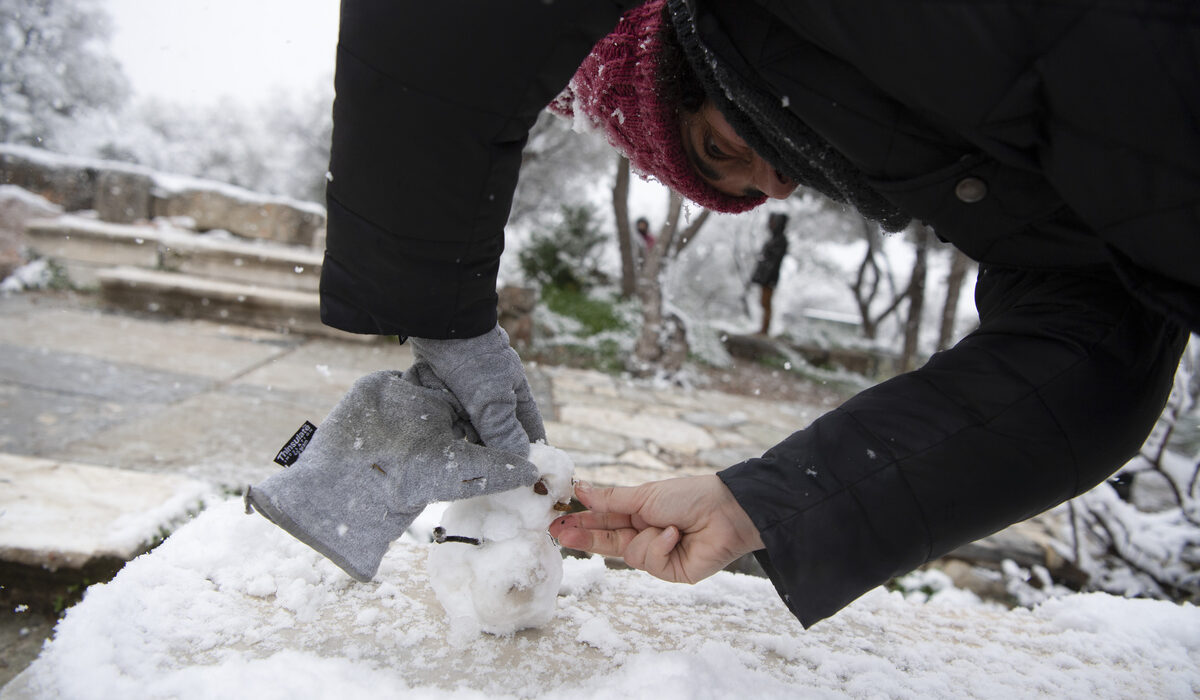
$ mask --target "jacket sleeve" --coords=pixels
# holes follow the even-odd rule
[[[834,613],[868,590],[960,546],[1041,512],[1094,486],[1128,460],[1138,449],[1164,406],[1187,334],[1136,302],[1112,279],[984,268],[976,289],[982,325],[952,349],[935,355],[925,367],[866,390],[758,458],[731,467],[719,474],[760,531],[765,547],[757,556],[790,609],[806,627]]]
[[[322,317],[326,324],[353,332],[440,338],[473,337],[489,330],[496,322],[496,278],[506,224],[527,134],[541,109],[560,92],[594,43],[611,30],[628,1],[570,2],[468,0],[445,2],[342,0],[337,59],[330,181],[327,187],[328,235],[321,287]]]
[[[1200,5],[1193,2],[1118,0],[1100,3],[1082,0],[1042,3],[987,3],[941,0],[814,2],[759,0],[775,16],[825,51],[845,61],[883,91],[936,124],[964,135],[974,146],[1012,166],[1042,173],[1059,195],[1103,242],[1126,286],[1142,300],[1200,330],[1200,246],[1194,245],[1200,232],[1200,18]]]

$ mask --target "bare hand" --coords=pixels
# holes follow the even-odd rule
[[[551,523],[550,532],[563,546],[609,556],[622,557],[631,567],[643,570],[665,581],[695,583],[713,574],[744,554],[764,548],[758,531],[726,486],[715,475],[678,478],[630,487],[593,488],[582,482],[576,486],[576,496],[590,510],[565,516]]]

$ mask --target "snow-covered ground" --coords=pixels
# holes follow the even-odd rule
[[[692,587],[662,583],[640,572],[607,570],[600,559],[566,561],[555,617],[544,627],[501,638],[485,634],[451,644],[445,615],[430,588],[424,562],[429,546],[401,540],[388,553],[375,583],[359,584],[259,516],[246,516],[236,499],[208,509],[152,552],[133,561],[109,584],[95,586],[65,617],[36,663],[1,691],[1,698],[388,698],[707,698],[742,697],[961,698],[1192,698],[1200,694],[1200,609],[1158,601],[1126,600],[1102,594],[1076,595],[1047,602],[1033,610],[1004,611],[953,589],[922,603],[878,589],[807,632],[789,615],[766,580],[724,573]]]

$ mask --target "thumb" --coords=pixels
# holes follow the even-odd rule
[[[546,439],[546,433],[542,416],[533,395],[527,378],[522,370],[519,377],[515,391],[516,407],[515,411],[516,417],[528,437],[528,441],[532,443]]]
[[[670,567],[671,555],[680,541],[681,536],[679,530],[674,526],[669,526],[660,532],[647,544],[642,569],[664,579]]]
[[[582,504],[592,511],[599,512],[632,515],[640,511],[646,500],[646,494],[643,486],[627,487],[620,487],[616,486],[597,488],[585,482],[580,481],[576,486],[576,494]]]
[[[518,418],[515,396],[511,394],[503,394],[485,402],[468,404],[469,417],[483,444],[522,457],[528,457],[531,438]]]
[[[447,500],[455,500],[505,491],[520,487],[532,486],[539,478],[538,468],[533,463],[510,452],[472,443],[462,443],[457,449],[464,450],[464,459],[458,475],[458,482],[452,488],[453,493],[448,495]]]

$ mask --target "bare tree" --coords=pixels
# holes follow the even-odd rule
[[[900,370],[907,372],[916,367],[919,350],[919,337],[924,304],[929,250],[933,236],[929,228],[918,224],[913,232],[915,237],[915,257],[909,284],[904,296],[909,300],[908,312],[904,325],[904,338],[900,363]]]
[[[676,315],[665,312],[663,285],[664,274],[670,265],[694,239],[710,215],[709,210],[704,209],[686,226],[680,227],[680,218],[683,208],[683,198],[673,192],[668,195],[668,215],[655,240],[655,244],[647,249],[639,267],[634,262],[627,203],[629,179],[629,161],[623,157],[618,159],[618,170],[613,192],[614,215],[617,221],[618,237],[622,246],[628,246],[629,256],[626,263],[626,250],[622,249],[623,281],[626,269],[633,273],[636,293],[641,303],[643,316],[641,329],[629,366],[630,370],[640,374],[648,374],[659,370],[674,371],[680,368],[687,356],[686,330],[682,320]]]
[[[881,251],[882,235],[878,226],[858,214],[847,214],[858,218],[867,247],[854,279],[849,285],[860,314],[862,330],[865,337],[872,340],[876,338],[879,325],[898,309],[905,296],[896,292],[896,285],[886,260]],[[890,300],[882,311],[874,312],[872,308],[879,297],[881,285],[886,285],[892,296]]]
[[[951,258],[949,271],[946,279],[947,293],[943,308],[937,348],[940,351],[948,348],[955,341],[955,327],[958,304],[960,300],[961,290],[967,273],[971,266],[971,260],[963,253],[956,248],[949,247],[949,254]]]
[[[866,251],[854,278],[849,284],[859,311],[863,335],[869,339],[876,339],[881,322],[898,312],[905,300],[909,302],[906,316],[903,322],[903,338],[900,365],[903,372],[913,369],[917,363],[921,319],[924,307],[929,248],[932,244],[933,236],[929,228],[917,222],[910,226],[905,234],[914,242],[915,250],[914,264],[907,285],[900,292],[891,273],[886,256],[882,251],[882,235],[878,226],[855,214],[859,217],[861,230],[867,244]],[[891,298],[882,295],[890,292]],[[877,311],[881,302],[884,306]]]
[[[612,199],[621,264],[620,290],[622,298],[630,298],[637,292],[637,266],[634,256],[632,236],[628,213],[628,199],[630,180],[630,164],[625,156],[618,154],[616,179],[612,192]]]

